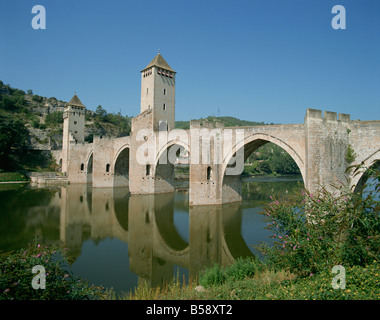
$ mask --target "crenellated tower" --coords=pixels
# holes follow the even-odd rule
[[[64,121],[63,124],[63,130],[62,153],[62,167],[61,171],[65,173],[67,172],[69,163],[70,147],[70,142],[77,142],[84,143],[84,135],[85,119],[86,107],[82,103],[76,94],[75,94],[67,105],[65,106],[63,116]]]

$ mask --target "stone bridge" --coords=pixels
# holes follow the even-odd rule
[[[191,121],[189,130],[175,129],[175,73],[159,53],[146,68],[141,71],[141,113],[132,120],[131,136],[117,138],[96,136],[92,143],[84,143],[84,120],[85,108],[76,95],[65,107],[64,118],[63,148],[58,157],[62,160],[62,170],[68,177],[70,183],[91,183],[94,188],[105,187],[129,186],[130,194],[146,194],[174,192],[174,163],[181,150],[186,149],[189,153],[189,193],[190,205],[214,205],[241,201],[241,175],[245,159],[260,146],[270,142],[279,146],[290,155],[300,169],[305,187],[312,193],[316,192],[322,187],[333,190],[332,185],[347,181],[351,188],[355,188],[366,170],[380,161],[380,121],[352,121],[349,114],[344,114],[307,108],[303,124],[269,125],[242,127],[225,127],[205,122]],[[359,174],[353,176],[353,170],[345,171],[351,165],[364,165]],[[354,157],[347,158],[348,151],[354,151]]]

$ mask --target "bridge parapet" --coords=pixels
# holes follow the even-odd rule
[[[306,112],[305,119],[305,123],[307,119],[318,119],[322,120],[331,121],[350,122],[350,115],[348,114],[341,113],[337,114],[336,112],[326,111],[324,111],[322,116],[322,110],[316,109],[308,108]]]
[[[205,120],[190,120],[190,128],[224,128],[224,124],[220,122],[214,122],[208,121],[207,119]]]

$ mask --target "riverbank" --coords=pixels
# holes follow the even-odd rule
[[[192,281],[186,285],[181,285],[179,279],[161,288],[154,288],[140,287],[131,294],[126,294],[120,299],[131,300],[376,300],[380,299],[380,293],[379,288],[380,284],[379,277],[380,270],[379,263],[375,261],[366,267],[357,266],[346,268],[346,283],[344,288],[333,289],[332,283],[335,276],[329,268],[319,274],[306,277],[300,277],[287,271],[270,269],[265,267],[249,276],[242,276],[249,263],[243,262],[246,266],[242,268],[242,262],[238,261],[228,268],[223,269],[216,265],[206,270],[203,276],[212,280],[209,285],[202,286],[198,283],[207,282],[201,275],[200,281]]]
[[[378,262],[374,261],[369,265],[348,267],[345,271],[345,286],[337,289],[333,287],[334,275],[329,268],[318,274],[305,277],[301,277],[287,271],[270,269],[267,265],[251,258],[238,260],[228,267],[223,268],[216,264],[200,273],[199,278],[186,283],[178,278],[160,288],[149,288],[145,286],[140,286],[131,293],[124,293],[118,296],[111,290],[97,287],[67,271],[65,267],[67,263],[62,258],[62,249],[55,247],[48,247],[33,243],[27,248],[14,253],[2,254],[0,265],[2,276],[0,280],[0,300],[19,299],[23,300],[36,299],[46,300],[50,299],[69,300],[85,299],[108,300],[376,300],[380,299],[379,281],[380,266]],[[45,290],[34,290],[31,286],[32,280],[35,275],[31,272],[31,267],[42,264],[49,271],[46,278]],[[59,253],[61,258],[53,257]]]
[[[26,175],[18,172],[0,172],[0,183],[24,183],[29,181]]]

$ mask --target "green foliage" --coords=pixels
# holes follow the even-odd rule
[[[246,175],[251,175],[270,174],[274,175],[279,174],[299,174],[300,171],[297,165],[290,155],[278,146],[272,143],[267,143],[254,151],[247,159],[246,163],[250,164],[245,166],[243,174]]]
[[[210,116],[204,119],[200,119],[201,123],[206,120],[212,123],[216,123],[217,122],[221,123],[226,127],[246,126],[265,125],[265,123],[263,122],[258,122],[245,120],[241,120],[234,117],[218,117]],[[183,129],[186,130],[190,128],[190,121],[176,121],[175,124],[175,128],[179,129]]]
[[[0,300],[84,300],[101,298],[102,293],[102,289],[98,287],[89,286],[88,282],[84,281],[67,270],[67,260],[64,259],[63,249],[59,247],[50,247],[42,246],[36,242],[30,244],[26,250],[23,249],[17,252],[2,254],[0,261]],[[45,268],[46,274],[46,289],[34,289],[32,286],[32,279],[37,275],[32,273],[32,268],[37,265],[41,265]]]
[[[355,161],[356,157],[355,151],[354,150],[350,144],[348,144],[346,152],[345,157],[346,162],[350,164],[351,163]]]
[[[206,287],[210,286],[219,285],[225,282],[226,278],[226,277],[223,270],[218,264],[214,264],[214,266],[205,270],[204,271],[201,275],[199,281],[202,286]]]
[[[380,266],[378,262],[374,261],[365,266],[354,266],[345,268],[346,280],[346,288],[342,289],[332,289],[332,280],[335,275],[331,272],[331,268],[323,269],[320,274],[315,275],[304,278],[298,278],[296,281],[283,283],[273,291],[277,296],[270,297],[273,299],[321,300],[378,300],[380,297],[380,282],[379,278]]]
[[[28,131],[22,121],[14,117],[5,115],[6,114],[0,114],[0,168],[12,168],[10,155],[15,153],[19,153],[23,150],[26,145],[28,137]]]
[[[0,182],[11,181],[26,181],[28,180],[26,176],[25,175],[18,172],[0,172]]]
[[[46,126],[51,127],[55,127],[63,123],[63,112],[61,111],[57,111],[51,113],[46,116],[45,121]]]
[[[266,124],[263,122],[258,122],[245,120],[241,120],[234,117],[227,117],[229,116],[219,117],[210,116],[205,119],[208,120],[210,122],[216,123],[217,122],[223,123],[225,127],[247,126],[264,125]]]
[[[181,129],[186,130],[190,129],[190,121],[175,121],[175,128],[177,129]]]
[[[99,104],[95,112],[97,120],[102,121],[104,121],[106,119],[107,111],[100,105]]]
[[[3,95],[0,104],[0,108],[6,110],[6,111],[15,112],[23,110],[26,105],[26,102],[23,95],[15,95],[13,96]]]
[[[335,265],[353,266],[358,265],[364,266],[374,260],[378,261],[380,257],[380,225],[379,212],[380,204],[372,192],[365,196],[353,192],[342,185],[336,194],[332,194],[323,189],[316,195],[305,192],[300,193],[286,201],[278,201],[274,199],[265,209],[266,219],[268,223],[267,228],[272,231],[274,240],[272,245],[262,243],[257,247],[267,258],[270,265],[275,268],[286,269],[301,275],[315,274],[326,268],[330,269]],[[376,176],[379,182],[379,172],[377,171]],[[375,190],[379,189],[379,183]]]
[[[214,264],[211,268],[206,268],[200,275],[199,281],[201,285],[205,287],[214,286],[220,285],[228,281],[233,281],[242,280],[248,277],[254,276],[258,271],[262,269],[262,265],[256,258],[252,257],[248,257],[246,258],[240,258],[236,260],[233,264],[228,267],[224,268],[220,267],[218,264]]]
[[[107,134],[106,124],[110,124],[118,128],[117,137],[126,136],[130,134],[131,128],[131,119],[127,116],[123,117],[120,113],[115,114],[113,113],[108,113],[100,104],[95,111],[94,124],[98,131],[101,130],[101,134]],[[92,120],[91,119],[90,115],[87,115],[86,121]]]
[[[258,271],[260,269],[258,261],[257,260],[251,257],[249,257],[245,259],[241,258],[237,259],[232,265],[225,269],[225,274],[227,279],[236,280],[242,280],[248,277],[251,277],[255,275]]]
[[[21,154],[13,157],[14,161],[17,165],[16,169],[37,172],[51,172],[57,170],[57,165],[55,161],[50,152],[48,152],[37,150],[26,150]]]
[[[43,102],[43,97],[38,95],[33,95],[32,98],[33,101],[41,103]]]
[[[343,289],[333,289],[332,284],[332,280],[336,275],[331,272],[331,268],[324,269],[318,274],[305,277],[301,277],[295,278],[290,275],[280,271],[275,272],[270,270],[266,270],[258,274],[254,277],[246,278],[243,280],[231,282],[226,282],[225,284],[208,288],[206,299],[263,300],[380,300],[380,280],[379,276],[380,270],[380,266],[378,262],[374,261],[365,266],[345,267],[346,279],[346,287]]]

